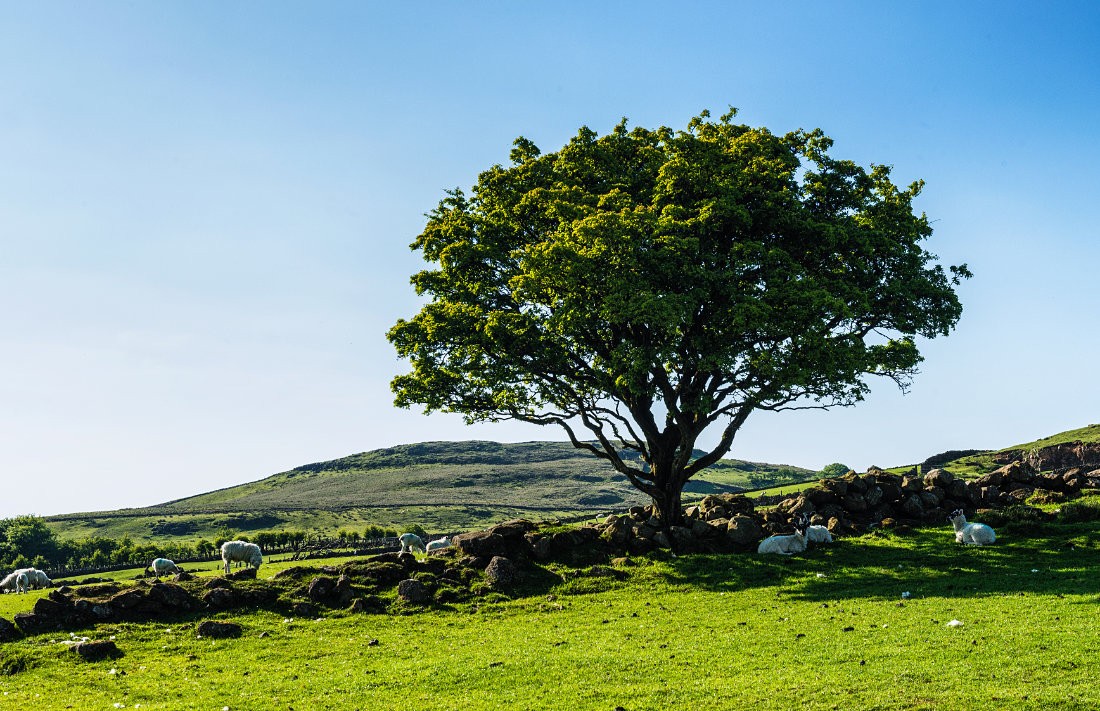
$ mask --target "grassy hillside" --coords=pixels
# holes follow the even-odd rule
[[[582,516],[649,502],[606,463],[563,442],[500,443],[483,441],[429,442],[399,446],[306,465],[254,482],[144,508],[49,517],[49,526],[64,538],[103,536],[144,541],[174,537],[193,540],[256,530],[361,530],[372,524],[393,529],[416,523],[433,532],[466,530],[517,517],[541,520]],[[687,494],[701,495],[790,482],[814,476],[812,471],[797,468],[724,459],[688,485]]]
[[[1033,441],[956,459],[942,466],[957,475],[968,476],[976,476],[993,470],[1000,466],[994,462],[993,456],[998,453],[1018,450],[1027,451],[1055,445],[1080,441],[1085,443],[1100,442],[1100,424],[1090,424],[1089,426],[1063,432]]]
[[[102,625],[89,636],[115,639],[123,658],[87,664],[66,649],[64,632],[0,645],[0,698],[14,708],[131,708],[156,709],[265,708],[480,709],[523,708],[585,710],[674,708],[951,710],[1100,708],[1100,687],[1094,683],[1100,636],[1094,613],[1100,598],[1100,579],[1091,573],[1100,545],[1100,526],[1089,521],[999,528],[999,541],[989,549],[957,546],[948,526],[923,529],[905,537],[882,532],[849,539],[790,558],[749,554],[636,558],[578,570],[557,566],[514,598],[492,593],[474,603],[387,615],[362,615],[334,609],[304,620],[260,609],[218,614],[244,626],[240,639],[216,640],[195,638],[196,619]],[[30,607],[40,594],[0,596],[0,617]],[[248,677],[241,675],[241,660],[249,660]],[[277,571],[277,564],[264,567],[264,578]]]

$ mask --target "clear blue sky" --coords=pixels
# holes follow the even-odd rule
[[[148,505],[256,479],[303,464],[395,444],[435,439],[562,439],[558,431],[506,424],[465,427],[458,418],[394,409],[388,383],[403,368],[383,334],[418,307],[407,277],[423,265],[408,247],[445,189],[472,185],[479,170],[506,160],[512,139],[524,134],[546,151],[560,147],[582,124],[605,133],[624,115],[638,125],[683,127],[701,109],[741,108],[740,120],[778,132],[819,126],[835,139],[836,156],[893,165],[897,182],[927,181],[919,206],[934,222],[930,248],[948,265],[967,261],[976,275],[960,292],[966,310],[954,336],[925,344],[926,362],[906,397],[885,381],[856,409],[754,416],[739,435],[729,456],[816,468],[838,460],[858,469],[910,463],[947,449],[1005,446],[1100,421],[1097,194],[1100,159],[1100,5],[1092,2],[753,2],[400,2],[0,3],[0,517]]]

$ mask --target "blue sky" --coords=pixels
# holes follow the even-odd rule
[[[893,165],[896,182],[927,181],[918,205],[934,222],[929,248],[949,264],[968,262],[976,276],[959,289],[965,310],[955,335],[925,344],[926,362],[906,397],[884,381],[855,409],[751,417],[729,456],[817,468],[837,460],[859,469],[915,462],[946,449],[1006,446],[1099,421],[1100,381],[1096,376],[1099,237],[1093,214],[1099,181],[1100,6],[1090,2],[466,3],[50,3],[0,2],[0,465],[4,482],[0,516],[56,513],[148,505],[255,479],[305,463],[401,443],[438,439],[561,439],[558,431],[510,424],[464,427],[459,418],[394,409],[388,383],[403,368],[383,334],[418,307],[407,277],[423,265],[408,247],[445,189],[471,186],[480,170],[506,161],[512,139],[523,134],[547,151],[560,147],[582,124],[605,133],[624,115],[635,125],[683,127],[701,109],[741,108],[740,120],[778,132],[819,126],[835,139],[834,156]]]

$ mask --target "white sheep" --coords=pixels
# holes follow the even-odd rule
[[[161,574],[173,573],[177,574],[183,571],[172,561],[165,558],[156,558],[150,563],[150,567],[158,580]]]
[[[53,583],[44,571],[36,569],[33,569],[28,572],[28,580],[33,587],[40,589],[51,587]]]
[[[799,517],[794,523],[794,534],[774,535],[761,541],[757,549],[758,554],[775,554],[790,555],[806,551],[806,532],[807,522],[805,518]]]
[[[0,591],[13,593],[16,592],[20,592],[19,587],[20,571],[15,571],[4,577],[0,582]],[[24,580],[25,578],[25,574],[23,574]]]
[[[820,525],[811,525],[806,530],[805,534],[807,543],[833,543],[833,537],[827,527]]]
[[[221,555],[224,565],[225,574],[229,576],[231,563],[235,561],[241,561],[258,570],[262,563],[262,551],[258,545],[249,542],[239,541],[227,541],[221,545]]]
[[[958,509],[949,514],[948,519],[953,526],[957,543],[982,546],[994,543],[996,539],[995,531],[987,525],[980,523],[967,523],[963,509]]]
[[[46,585],[40,585],[38,576],[41,571],[39,571],[32,567],[23,568],[15,570],[13,574],[18,578],[20,575],[25,576],[25,589],[37,588],[42,587],[46,587]],[[48,585],[49,579],[45,578]],[[42,572],[43,577],[46,575]]]
[[[445,536],[444,537],[428,542],[425,548],[426,552],[445,549],[451,546],[450,538]]]
[[[422,552],[426,551],[425,545],[421,537],[413,533],[405,533],[399,536],[399,540],[401,545],[400,553],[411,552],[415,550]]]

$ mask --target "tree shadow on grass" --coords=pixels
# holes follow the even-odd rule
[[[1028,536],[1002,536],[993,546],[983,547],[957,545],[951,531],[927,529],[905,536],[884,533],[844,539],[791,557],[753,554],[689,556],[670,560],[669,582],[722,592],[772,587],[791,600],[822,601],[853,599],[900,599],[904,591],[919,597],[966,597],[1013,594],[1060,595],[1100,595],[1100,577],[1091,573],[1100,547],[1100,535],[1093,524],[1032,531]]]

